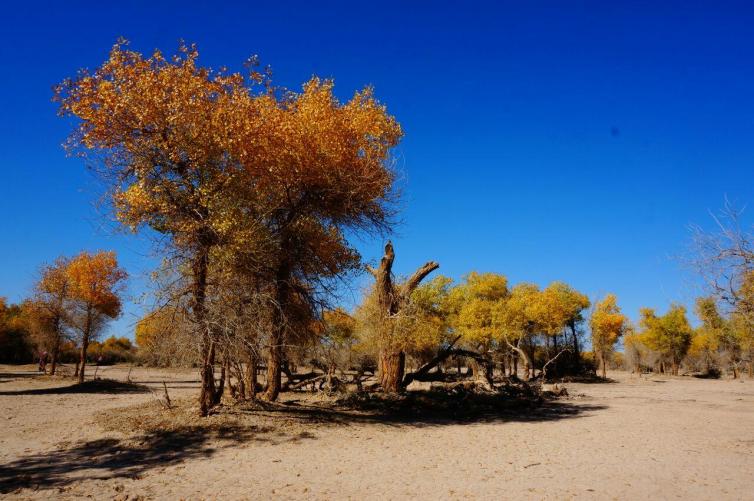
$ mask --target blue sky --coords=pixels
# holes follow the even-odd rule
[[[721,207],[725,195],[743,205],[754,196],[754,12],[744,4],[682,2],[505,2],[475,3],[409,2],[361,6],[324,2],[240,3],[100,2],[15,2],[0,15],[0,205],[3,243],[0,247],[0,294],[18,302],[29,291],[40,263],[85,249],[115,249],[133,277],[128,295],[140,295],[145,275],[153,264],[146,241],[114,232],[94,206],[100,187],[78,159],[66,157],[61,146],[73,122],[56,116],[50,87],[82,67],[97,67],[119,35],[128,38],[137,51],[174,50],[180,38],[198,44],[203,64],[238,68],[253,53],[272,66],[278,83],[294,88],[314,74],[333,78],[343,98],[369,83],[405,128],[406,138],[395,152],[404,194],[400,224],[396,229],[397,273],[409,273],[429,258],[441,262],[441,272],[457,279],[470,270],[504,272],[512,282],[564,280],[593,297],[615,291],[626,312],[635,319],[640,305],[665,309],[671,301],[690,302],[697,293],[693,276],[675,258],[689,245],[689,223],[710,224],[709,212]],[[114,324],[111,333],[129,335],[140,307],[129,303],[125,317]],[[383,241],[362,241],[357,244],[368,260],[379,257]],[[366,281],[356,281],[354,295]]]

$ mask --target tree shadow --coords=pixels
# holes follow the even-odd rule
[[[544,422],[581,417],[590,412],[606,409],[604,405],[578,404],[564,400],[546,399],[534,394],[511,395],[504,392],[480,393],[462,390],[452,392],[431,390],[412,392],[400,395],[368,394],[358,394],[324,405],[305,403],[295,400],[280,403],[258,402],[236,406],[236,412],[272,417],[283,416],[287,419],[301,422],[340,425],[363,424],[378,424],[419,427],[455,424],[471,424],[483,422]]]
[[[38,371],[25,371],[23,372],[0,372],[0,382],[7,382],[11,381],[15,379],[34,379],[44,375]]]
[[[600,376],[590,374],[588,375],[570,376],[566,376],[557,380],[566,383],[593,384],[615,384],[620,381],[607,377],[604,378]]]
[[[147,393],[150,391],[147,387],[142,385],[106,379],[97,379],[71,385],[21,390],[7,391],[0,391],[0,396],[5,395],[9,396],[14,395],[43,395],[66,394],[113,394],[136,393]]]
[[[52,452],[29,455],[0,466],[0,493],[6,493],[25,488],[41,488],[58,487],[82,480],[103,480],[119,478],[136,479],[153,468],[175,465],[192,459],[210,457],[219,450],[239,443],[258,442],[273,442],[272,437],[265,436],[271,429],[256,427],[242,427],[230,425],[213,428],[186,427],[169,431],[154,431],[133,439],[121,440],[110,438],[85,442]],[[289,442],[315,438],[310,433],[300,433],[287,438]]]

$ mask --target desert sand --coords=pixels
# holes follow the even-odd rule
[[[259,410],[259,424],[240,428],[220,424],[210,432],[197,428],[159,432],[124,428],[117,419],[119,408],[138,408],[155,417],[165,412],[157,400],[165,382],[173,401],[187,400],[197,392],[196,371],[134,368],[130,379],[152,389],[136,391],[127,386],[71,388],[72,381],[38,377],[32,366],[0,366],[0,497],[12,499],[270,499],[754,499],[754,380],[705,380],[688,377],[636,376],[619,372],[611,373],[612,383],[567,385],[570,396],[548,402],[544,408],[462,421],[309,420],[304,413],[299,419],[281,419]],[[99,368],[98,377],[125,381],[129,367]]]

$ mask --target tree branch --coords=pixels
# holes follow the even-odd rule
[[[408,298],[424,278],[433,271],[439,268],[439,264],[433,261],[427,263],[417,270],[406,282],[403,287],[402,294],[403,298]]]

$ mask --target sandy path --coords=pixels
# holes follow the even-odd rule
[[[717,381],[686,378],[639,378],[615,373],[618,384],[568,385],[571,393],[585,396],[556,402],[553,412],[466,424],[403,424],[363,423],[339,426],[317,426],[305,433],[283,429],[228,441],[209,440],[202,437],[150,437],[140,449],[120,444],[121,433],[104,432],[91,421],[93,411],[153,400],[151,393],[119,394],[31,393],[63,385],[8,373],[18,369],[0,366],[0,458],[0,481],[9,478],[14,469],[21,473],[47,467],[51,473],[36,491],[29,488],[11,493],[11,497],[24,498],[93,496],[98,499],[134,497],[177,499],[266,499],[271,497],[305,499],[568,499],[573,498],[614,499],[754,499],[754,381]],[[195,392],[195,373],[135,369],[132,378],[160,388],[165,379],[173,397]],[[114,459],[89,469],[87,459],[107,450]],[[124,379],[127,369],[113,368],[103,375]]]

